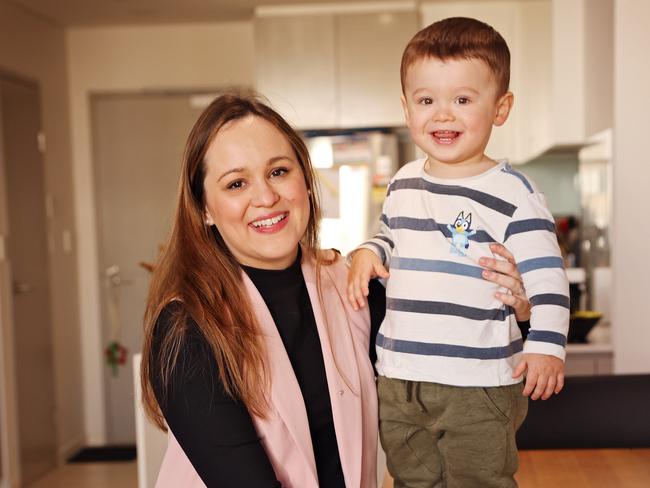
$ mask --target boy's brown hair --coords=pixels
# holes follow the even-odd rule
[[[508,92],[510,75],[510,51],[503,37],[490,25],[472,18],[458,17],[452,17],[434,23],[421,30],[410,40],[403,53],[401,64],[401,82],[403,94],[405,91],[405,80],[407,72],[410,66],[421,59],[432,58],[437,58],[441,60],[454,59],[479,59],[486,63],[496,78],[499,96]]]

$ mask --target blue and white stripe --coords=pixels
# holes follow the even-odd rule
[[[447,185],[431,182],[419,177],[417,178],[408,178],[395,180],[389,186],[387,193],[387,198],[393,191],[404,190],[423,190],[433,194],[444,196],[461,196],[510,217],[515,213],[516,206],[509,202],[501,199],[485,192],[457,185]]]
[[[487,347],[472,347],[460,345],[422,342],[388,338],[378,332],[376,345],[381,348],[390,351],[421,356],[438,356],[454,358],[471,359],[489,360],[510,358],[517,353],[521,352],[523,348],[523,340],[517,339],[505,346]]]

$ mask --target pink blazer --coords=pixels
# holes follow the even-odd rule
[[[377,430],[378,426],[376,390],[373,371],[368,357],[369,341],[369,314],[367,308],[356,312],[349,306],[346,296],[347,269],[341,258],[334,265],[322,267],[321,280],[323,308],[318,296],[315,267],[311,259],[303,258],[302,269],[315,317],[321,343],[340,457],[347,488],[376,488]],[[253,418],[257,430],[279,480],[284,488],[318,488],[316,467],[304,402],[290,362],[274,322],[261,296],[244,272],[243,278],[259,323],[267,341],[268,361],[271,377],[271,404],[268,419]],[[156,485],[157,488],[205,487],[170,430],[167,450],[162,463]],[[326,309],[329,331],[323,314]]]

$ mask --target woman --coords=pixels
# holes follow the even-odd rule
[[[226,94],[216,99],[203,113],[191,131],[185,152],[173,232],[153,276],[147,307],[142,372],[145,409],[160,428],[169,427],[169,446],[157,481],[160,487],[226,486],[249,487],[376,487],[377,410],[373,368],[369,359],[371,323],[375,334],[383,315],[384,294],[381,285],[374,284],[369,297],[370,310],[353,311],[346,298],[346,267],[336,253],[319,251],[317,232],[320,214],[313,173],[304,142],[276,112],[252,97]],[[511,268],[508,276],[496,273],[492,279],[514,290],[521,288],[517,272]],[[520,313],[527,314],[526,298],[507,297]],[[505,263],[496,263],[495,271],[503,271]]]

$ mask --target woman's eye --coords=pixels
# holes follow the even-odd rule
[[[238,189],[243,188],[244,184],[245,183],[241,180],[236,180],[227,185],[227,189]]]
[[[287,173],[289,171],[285,168],[276,168],[272,170],[270,174],[271,177],[278,177],[283,175]]]
[[[458,103],[462,105],[467,104],[470,102],[470,99],[466,97],[459,97],[457,100]]]
[[[424,105],[429,105],[433,103],[433,102],[432,98],[428,97],[424,97],[420,99],[418,103]]]

